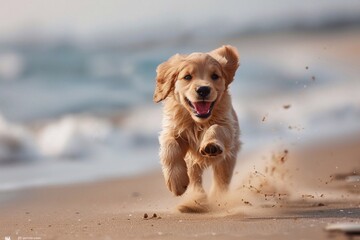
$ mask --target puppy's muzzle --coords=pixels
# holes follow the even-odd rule
[[[211,88],[206,86],[201,86],[197,88],[196,87],[196,91],[198,95],[202,98],[203,98],[207,97],[210,93],[211,92]]]

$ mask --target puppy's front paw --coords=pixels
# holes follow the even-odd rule
[[[209,143],[205,145],[205,146],[200,149],[200,153],[205,156],[212,157],[219,155],[223,153],[223,149],[219,144],[213,143]]]
[[[183,194],[186,190],[188,185],[189,185],[189,178],[187,172],[187,168],[182,166],[176,166],[178,167],[174,167],[170,170],[169,170],[168,174],[164,172],[165,179],[168,189],[172,192],[177,196],[179,196]]]

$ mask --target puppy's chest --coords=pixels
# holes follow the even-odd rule
[[[205,126],[200,128],[198,127],[189,128],[184,131],[182,135],[183,139],[185,139],[188,144],[190,150],[191,150],[195,152],[199,150],[201,143],[206,131],[207,131],[210,126]]]

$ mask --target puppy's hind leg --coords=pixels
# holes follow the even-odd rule
[[[188,167],[188,172],[190,179],[190,183],[188,189],[188,195],[183,203],[178,206],[178,210],[181,212],[186,213],[202,213],[207,212],[209,211],[209,207],[207,197],[202,185],[202,178],[203,170],[198,164],[194,164],[194,165]]]
[[[233,173],[236,161],[236,157],[231,156],[227,156],[223,161],[219,161],[215,163],[212,165],[213,171],[213,182],[211,190],[211,197],[217,199],[222,197],[227,191],[229,187]]]

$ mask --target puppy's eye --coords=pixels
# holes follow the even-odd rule
[[[191,80],[192,78],[192,76],[188,74],[189,75],[187,75],[183,78],[186,80]]]
[[[219,76],[215,73],[213,73],[211,76],[212,81],[213,80],[215,80],[219,79]]]

